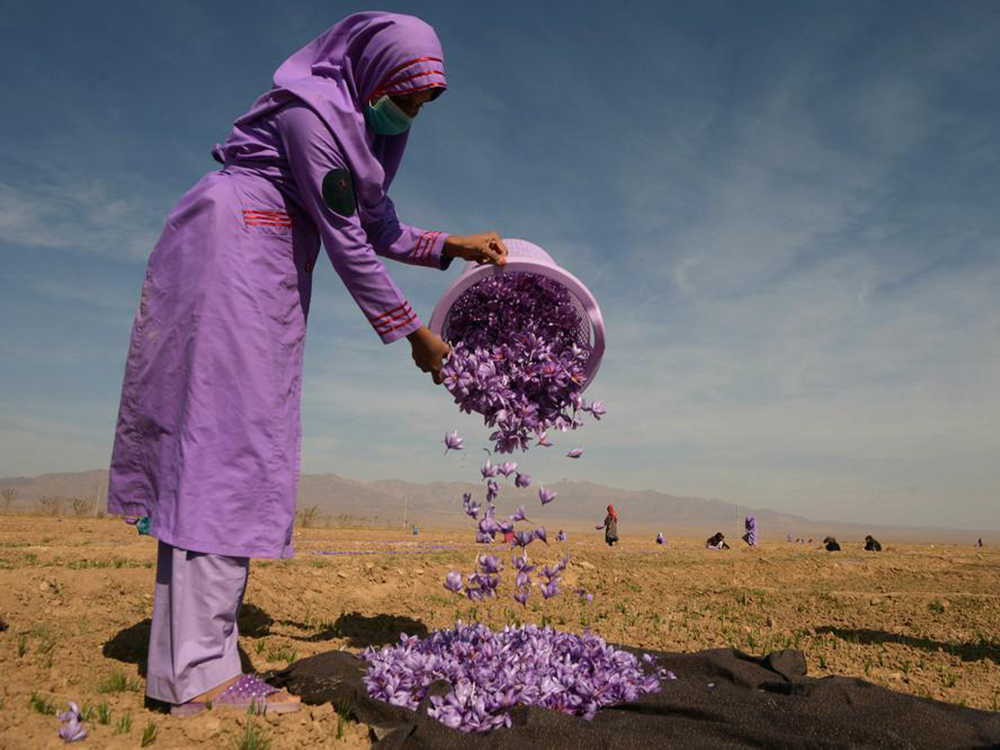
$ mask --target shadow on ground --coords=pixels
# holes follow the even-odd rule
[[[296,640],[315,642],[325,641],[337,638],[347,639],[349,646],[355,648],[378,647],[398,643],[400,633],[423,638],[428,635],[428,627],[421,621],[405,616],[382,614],[366,616],[356,612],[342,614],[329,628],[308,637],[296,637]]]
[[[104,644],[102,652],[105,657],[137,665],[140,676],[145,677],[147,672],[147,660],[151,623],[151,619],[147,618],[118,632]],[[250,637],[260,637],[268,634],[272,619],[267,613],[251,604],[245,604],[241,609],[238,624],[240,635]],[[241,666],[244,673],[251,674],[255,672],[251,659],[242,647],[238,646]]]
[[[964,661],[978,661],[984,659],[989,659],[1000,665],[1000,647],[996,642],[961,643],[947,642],[871,629],[849,629],[832,626],[824,626],[816,629],[817,634],[830,633],[839,638],[853,644],[872,645],[891,643],[909,646],[930,652],[943,651],[959,657]]]

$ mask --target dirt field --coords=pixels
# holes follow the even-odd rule
[[[331,649],[357,649],[396,641],[399,631],[418,634],[452,625],[457,618],[500,626],[515,621],[545,623],[573,632],[588,628],[613,642],[666,650],[692,650],[730,645],[754,654],[793,646],[806,652],[810,675],[856,675],[896,690],[996,711],[1000,696],[1000,550],[935,545],[896,545],[885,539],[882,554],[865,553],[858,542],[845,542],[843,553],[827,553],[814,545],[767,543],[757,550],[706,551],[695,540],[671,540],[662,548],[650,538],[625,538],[619,547],[609,551],[598,532],[571,535],[569,542],[531,546],[533,559],[549,563],[568,551],[571,561],[561,588],[568,593],[546,602],[534,591],[526,611],[510,598],[511,576],[506,573],[500,599],[474,604],[449,594],[441,585],[448,570],[470,571],[477,551],[469,532],[423,532],[417,537],[400,531],[321,529],[298,530],[294,561],[253,561],[240,629],[247,668],[262,671],[281,668],[299,658]],[[149,746],[159,748],[238,747],[247,734],[266,733],[272,748],[368,747],[368,728],[341,716],[329,705],[271,719],[219,708],[191,720],[176,720],[155,707],[144,707],[142,678],[150,616],[156,542],[116,520],[0,516],[0,616],[8,626],[0,635],[0,748],[61,748],[55,715],[71,699],[90,711],[89,736],[80,746],[119,748]],[[586,605],[570,592],[581,585],[595,595]]]

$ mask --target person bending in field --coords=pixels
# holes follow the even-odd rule
[[[873,536],[869,535],[865,537],[865,551],[882,552],[882,547],[878,540],[876,540]]]
[[[598,530],[605,529],[605,540],[608,545],[613,546],[618,541],[617,528],[617,515],[613,506],[609,504],[607,507],[607,514],[603,524],[595,527]]]
[[[321,245],[372,332],[385,344],[407,338],[415,365],[439,384],[449,346],[424,324],[384,266],[384,259],[443,272],[454,258],[503,265],[507,251],[496,232],[459,236],[402,223],[387,193],[403,157],[411,124],[447,88],[443,52],[434,28],[412,16],[363,11],[342,20],[286,60],[275,73],[272,84],[213,151],[219,168],[205,175],[177,204],[150,256],[127,357],[110,471],[108,512],[150,519],[148,533],[159,541],[145,691],[149,697],[170,704],[173,715],[191,716],[213,705],[253,706],[261,712],[297,711],[299,699],[241,671],[237,621],[251,558],[291,558],[301,442],[300,400],[307,315]]]
[[[827,551],[841,551],[841,546],[834,537],[830,536],[824,538],[823,543]]]
[[[729,545],[725,542],[725,538],[723,532],[718,532],[706,540],[706,548],[719,550],[724,549],[730,549]]]

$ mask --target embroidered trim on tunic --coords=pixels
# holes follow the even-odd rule
[[[251,226],[268,226],[291,227],[293,224],[291,217],[286,211],[274,209],[243,209],[243,214],[246,225]]]
[[[401,305],[386,312],[376,318],[371,320],[372,325],[375,329],[377,333],[383,336],[388,333],[412,322],[416,317],[416,313],[413,311],[408,302],[403,302]]]
[[[425,231],[420,237],[414,251],[414,261],[428,265],[430,261],[430,252],[441,233],[440,231]]]

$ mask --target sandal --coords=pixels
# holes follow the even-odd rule
[[[211,701],[190,701],[186,703],[172,706],[171,715],[182,718],[190,717],[200,713],[211,706],[229,706],[245,709],[255,707],[259,713],[289,713],[301,709],[301,700],[292,700],[289,694],[270,685],[254,675],[243,675]],[[285,700],[271,700],[270,697],[278,693],[285,693]]]

